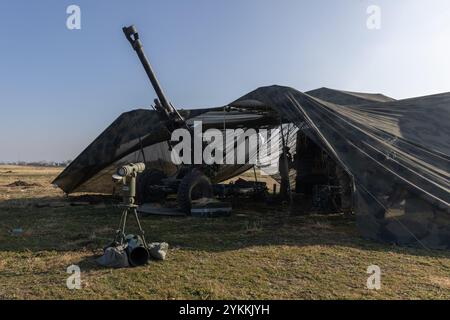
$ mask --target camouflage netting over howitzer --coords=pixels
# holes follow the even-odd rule
[[[226,113],[224,108],[218,108],[184,111],[186,119],[202,119],[210,121],[210,127],[222,128],[223,124],[237,122],[245,127],[255,128],[273,123],[273,117],[260,110],[274,110],[284,122],[293,124],[318,145],[350,174],[354,181],[353,196],[359,230],[364,237],[402,244],[418,244],[435,248],[450,248],[450,93],[396,101],[380,94],[369,94],[340,91],[323,88],[305,93],[286,87],[273,86],[260,88],[228,105],[237,112]],[[142,161],[144,157],[147,165],[158,166],[167,172],[174,171],[166,141],[170,136],[153,111],[137,110],[122,115],[79,156],[54,182],[67,193],[82,191],[105,191],[105,186],[111,189],[110,176],[117,165],[129,161]],[[219,181],[230,178],[248,169],[249,165],[233,166],[223,166]]]

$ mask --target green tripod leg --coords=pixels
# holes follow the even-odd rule
[[[140,222],[136,208],[133,208],[133,210],[137,225],[138,225],[139,230],[141,234],[142,240],[144,244],[144,245],[148,250],[148,246],[145,237],[145,232],[142,227]]]
[[[124,245],[123,244],[126,236],[125,233],[125,229],[128,212],[128,211],[127,207],[122,213],[118,228],[116,232],[116,235],[114,240],[116,244]]]

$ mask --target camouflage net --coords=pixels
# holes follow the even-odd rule
[[[224,107],[198,110],[182,111],[186,119],[208,120],[209,127],[221,129],[224,124],[235,125],[237,121],[241,126],[251,128],[280,126],[274,121],[273,112],[277,114],[281,122],[296,126],[286,143],[292,148],[295,143],[295,132],[299,130],[320,146],[354,181],[353,199],[359,228],[362,234],[368,238],[403,244],[420,244],[425,247],[450,248],[450,93],[397,101],[379,94],[369,94],[338,91],[324,88],[305,93],[286,87],[272,86],[258,89],[229,104],[237,112],[227,113]],[[169,174],[177,169],[170,161],[170,154],[166,141],[170,139],[170,134],[160,122],[155,112],[148,110],[135,110],[122,115],[109,127],[56,179],[54,183],[67,193],[80,191],[103,192],[112,193],[111,175],[119,164],[135,161],[145,161],[148,167],[157,167]],[[234,177],[252,167],[251,165],[223,165],[217,181]]]

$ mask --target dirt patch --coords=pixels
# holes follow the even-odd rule
[[[448,277],[440,277],[434,276],[430,278],[431,282],[436,285],[444,289],[450,289],[450,278]]]
[[[15,181],[15,182],[5,185],[7,187],[41,187],[43,186],[37,183],[29,183],[25,181],[19,180]]]

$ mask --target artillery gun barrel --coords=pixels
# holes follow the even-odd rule
[[[184,121],[184,120],[174,107],[171,104],[166,97],[161,87],[151,66],[149,61],[144,52],[142,43],[139,38],[139,35],[135,26],[133,25],[128,27],[123,27],[123,31],[126,37],[137,54],[145,70],[156,93],[160,102],[160,106],[162,106],[164,112],[168,116],[175,116],[180,120]]]

